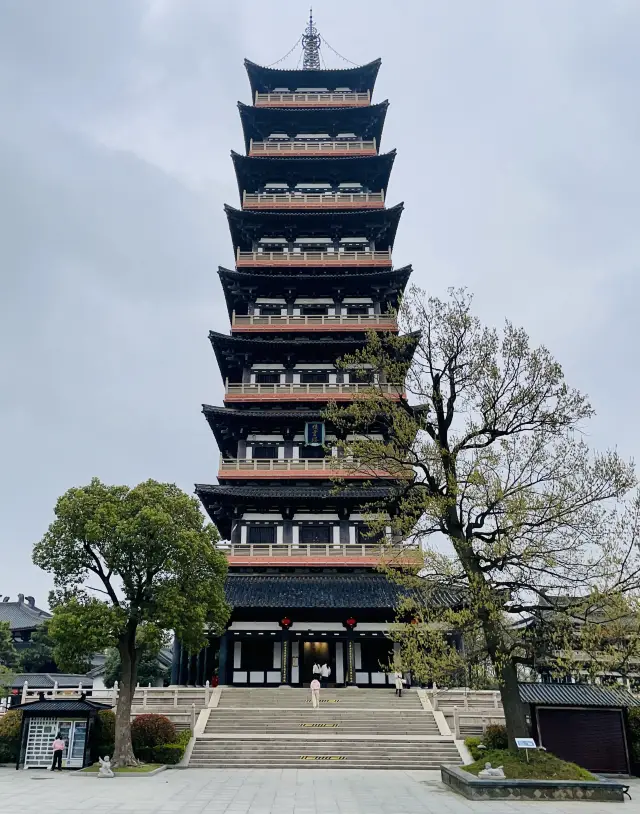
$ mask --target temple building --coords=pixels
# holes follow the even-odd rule
[[[381,152],[381,139],[388,103],[371,101],[381,60],[359,67],[331,70],[320,67],[318,35],[311,20],[303,38],[303,64],[301,70],[266,68],[245,60],[252,96],[252,105],[239,104],[246,154],[231,153],[239,190],[240,206],[225,206],[236,266],[218,270],[230,320],[230,333],[211,332],[209,337],[224,384],[223,406],[204,406],[203,412],[221,452],[217,485],[197,484],[196,492],[220,533],[229,563],[227,597],[233,609],[226,633],[198,655],[176,652],[173,683],[201,684],[216,672],[220,683],[241,686],[309,685],[315,665],[328,665],[330,685],[384,686],[391,683],[384,668],[394,647],[384,633],[394,618],[399,588],[375,568],[391,536],[391,523],[382,539],[374,539],[364,523],[366,505],[391,497],[394,485],[344,468],[336,446],[336,429],[322,419],[328,402],[347,403],[374,384],[391,399],[403,398],[403,383],[381,381],[377,371],[338,368],[335,362],[365,344],[367,331],[398,333],[395,310],[411,273],[411,266],[394,267],[393,247],[403,205],[387,206],[387,189],[396,152]],[[334,479],[346,475],[339,489]]]

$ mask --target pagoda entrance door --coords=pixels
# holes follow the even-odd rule
[[[313,667],[316,663],[321,666],[327,664],[331,671],[329,677],[325,683],[329,685],[335,685],[336,681],[336,651],[335,642],[328,640],[322,641],[307,641],[303,642],[303,648],[302,671],[301,680],[304,686],[308,686],[315,676],[313,673]]]

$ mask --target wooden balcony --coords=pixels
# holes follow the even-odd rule
[[[278,479],[295,478],[315,478],[328,479],[335,478],[354,479],[385,478],[394,479],[411,477],[413,470],[403,468],[402,472],[390,473],[385,470],[375,470],[370,468],[356,469],[358,463],[331,456],[324,458],[258,459],[220,459],[218,476],[225,479],[236,478],[246,478],[255,479],[277,477]]]
[[[305,157],[316,156],[350,156],[354,155],[367,156],[377,154],[376,140],[363,140],[309,141],[292,139],[288,141],[274,141],[250,142],[249,156],[301,156]]]
[[[392,266],[391,251],[337,251],[333,252],[323,251],[263,251],[243,252],[238,249],[236,259],[236,268],[261,266],[280,267],[294,267],[299,266],[322,267],[383,267],[388,268]]]
[[[239,316],[234,312],[232,316],[232,328],[234,333],[253,332],[280,332],[348,331],[346,330],[365,331],[373,330],[398,332],[398,325],[396,317],[388,314],[374,315],[321,315],[317,316],[305,315],[298,316],[290,315],[279,316],[275,315],[261,316],[257,315],[245,316]]]
[[[298,401],[307,402],[351,401],[371,390],[372,385],[355,383],[337,384],[316,383],[310,384],[297,384],[293,383],[281,384],[231,384],[227,382],[224,403],[237,402]],[[400,384],[377,384],[376,390],[391,399],[398,400],[405,397],[404,386]]]
[[[368,106],[371,101],[370,92],[291,92],[255,93],[255,107],[299,108],[310,107],[357,107]]]
[[[230,565],[254,564],[260,562],[270,565],[294,565],[323,564],[329,565],[352,564],[375,566],[385,559],[390,565],[415,563],[417,550],[403,546],[398,547],[371,543],[363,544],[263,544],[238,544],[218,543],[217,548],[227,554]]]
[[[384,208],[384,193],[346,193],[336,192],[314,193],[281,193],[277,194],[263,193],[251,193],[243,192],[242,209],[257,210],[274,210],[357,209],[377,209]]]

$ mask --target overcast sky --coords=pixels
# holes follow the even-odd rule
[[[306,4],[289,0],[0,0],[0,594],[31,593],[42,606],[51,581],[31,564],[30,549],[46,530],[57,496],[97,475],[106,482],[134,484],[148,477],[175,482],[191,493],[194,482],[215,482],[218,450],[199,408],[202,402],[221,404],[223,388],[206,332],[229,330],[216,268],[234,261],[222,203],[239,203],[229,151],[243,149],[236,100],[251,101],[242,58],[269,65],[286,54],[305,26]],[[589,430],[592,444],[639,457],[637,368],[640,237],[640,60],[640,4],[635,0],[369,0],[365,3],[316,0],[314,12],[321,32],[338,52],[357,64],[383,58],[375,98],[391,100],[382,149],[398,148],[388,202],[406,202],[395,250],[396,265],[414,264],[414,280],[435,294],[462,283],[475,292],[477,311],[489,324],[500,325],[507,316],[551,349],[564,366],[569,383],[588,392],[598,413]],[[325,47],[329,68],[346,64]]]

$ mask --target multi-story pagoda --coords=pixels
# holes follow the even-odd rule
[[[393,267],[392,248],[403,205],[386,207],[386,193],[395,152],[379,152],[387,102],[371,103],[380,60],[350,69],[328,70],[319,67],[319,38],[311,20],[303,38],[304,60],[302,71],[265,68],[245,60],[254,104],[239,106],[247,155],[232,154],[242,207],[225,206],[234,249],[235,269],[218,269],[231,323],[231,333],[209,333],[225,387],[224,406],[202,408],[221,451],[218,485],[197,485],[196,491],[222,536],[229,561],[227,595],[233,610],[226,634],[197,656],[178,653],[173,680],[177,683],[204,683],[217,663],[220,684],[246,685],[308,684],[314,663],[329,664],[332,684],[383,685],[389,682],[380,665],[388,662],[391,644],[383,633],[393,619],[398,589],[376,570],[385,541],[373,539],[363,522],[363,507],[392,493],[383,482],[366,485],[367,475],[342,469],[334,428],[323,422],[323,411],[329,401],[348,402],[374,382],[391,398],[402,398],[403,385],[379,381],[375,372],[339,369],[335,362],[365,343],[367,330],[398,333],[395,311],[412,269]],[[347,484],[338,491],[334,478],[345,475]]]

